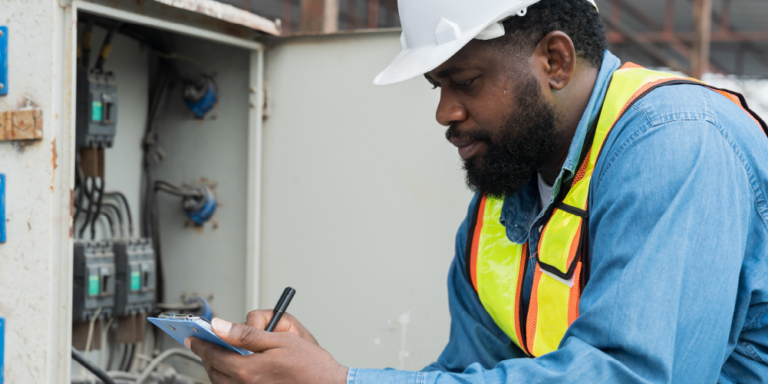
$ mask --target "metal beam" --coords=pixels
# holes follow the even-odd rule
[[[692,53],[691,49],[673,33],[674,27],[674,0],[667,0],[665,23],[663,26],[659,24],[648,15],[628,2],[624,1],[622,7],[628,14],[648,27],[653,29],[662,31],[662,35],[667,39],[666,43],[675,51],[683,57],[690,58]],[[725,75],[725,71],[710,63],[710,71]]]
[[[730,43],[753,42],[768,42],[768,31],[736,32],[732,31],[726,34],[716,31],[709,36],[712,43]],[[667,35],[663,32],[638,32],[638,35],[643,37],[646,41],[657,43],[673,43],[675,40],[687,43],[693,43],[696,39],[696,32],[679,32],[671,35]],[[626,43],[626,41],[615,35],[608,35],[609,43],[616,44]]]
[[[368,29],[374,29],[378,27],[379,2],[379,0],[369,0],[368,5]]]
[[[323,32],[326,33],[332,33],[338,31],[339,17],[339,0],[324,0],[324,9]]]
[[[304,33],[315,33],[323,31],[324,9],[324,0],[301,0],[301,10],[299,26],[299,32]]]
[[[693,7],[694,21],[694,25],[696,30],[696,34],[692,53],[691,54],[691,71],[690,75],[695,78],[700,78],[709,70],[709,60],[712,31],[712,0],[696,0]]]
[[[603,21],[611,28],[625,37],[630,41],[636,44],[652,57],[664,65],[674,70],[682,72],[687,72],[687,68],[682,64],[673,58],[670,57],[660,49],[645,39],[642,34],[639,34],[624,24],[620,23],[614,23],[610,17],[603,17]]]
[[[293,3],[293,0],[283,0],[283,6],[281,23],[282,31],[283,35],[287,35],[291,34],[292,30]]]

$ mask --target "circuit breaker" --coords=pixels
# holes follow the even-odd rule
[[[146,238],[137,238],[135,239],[122,239],[113,241],[113,248],[115,255],[115,259],[117,275],[116,286],[116,295],[114,311],[117,316],[129,316],[140,312],[149,313],[154,307],[156,273],[153,248],[151,240]]]
[[[99,147],[106,148],[111,147],[116,133],[117,111],[117,84],[115,76],[111,71],[103,71],[96,69],[85,70],[79,69],[77,79],[76,141],[77,148],[88,148]]]
[[[98,313],[98,317],[108,318],[112,316],[115,298],[116,278],[115,256],[112,249],[112,242],[108,240],[91,241],[77,240],[74,243],[74,263],[73,268],[74,272],[73,293],[73,322],[82,322],[91,320]]]

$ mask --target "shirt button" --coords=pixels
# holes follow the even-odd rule
[[[540,225],[538,229],[538,231],[540,234],[543,230],[544,226],[542,225]]]

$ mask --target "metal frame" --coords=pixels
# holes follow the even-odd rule
[[[738,5],[732,0],[723,0],[720,12],[713,10],[712,0],[686,0],[685,4],[690,4],[693,20],[694,31],[674,31],[675,9],[675,0],[666,0],[663,24],[658,23],[653,17],[628,0],[611,0],[611,12],[601,15],[609,30],[607,36],[611,45],[634,44],[663,65],[688,74],[699,79],[705,72],[727,74],[723,64],[712,61],[710,53],[712,43],[730,43],[739,45],[735,59],[735,68],[743,67],[744,54],[751,53],[768,71],[768,55],[755,42],[768,42],[768,31],[734,31],[731,24],[731,8]],[[622,20],[622,15],[628,16],[650,30],[641,32],[635,30]],[[679,62],[663,48],[668,48],[686,59],[688,63]],[[713,30],[713,23],[718,23],[719,29]]]
[[[250,109],[248,119],[248,186],[246,264],[246,300],[243,304],[247,311],[259,307],[260,288],[262,169],[264,82],[264,45],[259,42],[240,38],[192,26],[79,0],[75,0],[65,9],[64,30],[64,47],[61,79],[63,119],[62,136],[69,140],[59,144],[60,184],[68,195],[74,186],[74,170],[68,163],[74,163],[75,107],[77,17],[79,10],[128,22],[152,27],[250,50]],[[60,294],[57,311],[61,322],[57,343],[61,354],[68,357],[71,340],[71,289],[72,240],[70,234],[61,232],[60,248],[58,283]],[[57,375],[68,380],[71,368],[70,359],[66,358],[66,365],[57,367]],[[68,223],[61,226],[62,231],[70,231],[71,217],[61,218]],[[61,211],[69,212],[69,205],[62,203]]]

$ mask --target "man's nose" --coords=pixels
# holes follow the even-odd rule
[[[466,108],[443,89],[441,93],[441,98],[436,111],[436,119],[438,123],[444,126],[448,126],[465,121],[467,119],[468,115]]]

